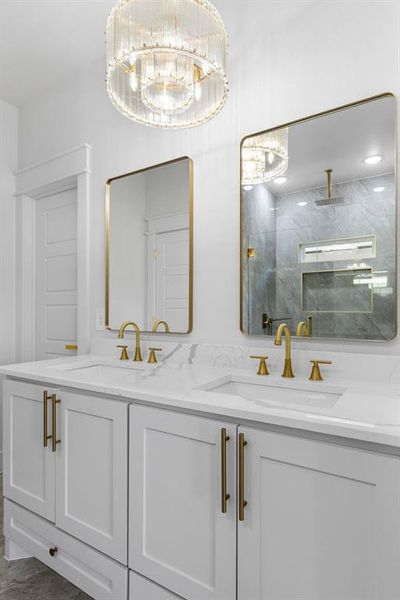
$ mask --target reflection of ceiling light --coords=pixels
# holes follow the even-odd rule
[[[364,163],[368,164],[369,165],[373,165],[377,164],[382,161],[382,156],[380,155],[372,155],[364,159]]]
[[[377,187],[376,187],[372,190],[376,193],[384,192],[385,188],[384,186],[379,186]]]
[[[308,203],[309,202],[301,201],[303,202],[298,202],[297,205],[301,207],[303,207],[307,205]]]
[[[244,142],[242,148],[242,185],[249,184],[261,183],[274,180],[284,174],[288,167],[288,144],[289,132],[288,128],[284,128],[247,138]]]
[[[286,177],[279,177],[274,180],[274,183],[278,185],[282,185],[282,184],[286,183],[287,179]]]
[[[127,0],[118,0],[108,18],[106,29],[107,53],[107,91],[114,106],[126,117],[149,126],[167,128],[185,128],[203,124],[219,113],[225,103],[228,91],[228,83],[226,74],[228,39],[226,28],[218,12],[208,0],[153,0],[149,1]]]
[[[246,191],[250,191],[254,188],[253,187],[252,185],[247,185],[243,186],[243,189]]]

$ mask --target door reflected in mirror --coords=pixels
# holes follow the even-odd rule
[[[116,331],[124,321],[134,320],[142,331],[164,333],[188,333],[192,328],[192,266],[193,244],[193,164],[188,157],[183,158],[111,179],[106,183],[106,327]]]
[[[292,332],[308,337],[383,340],[392,339],[397,333],[396,316],[396,101],[392,95],[387,94],[244,138],[241,149],[241,330],[247,335],[274,335],[280,322],[287,322]]]

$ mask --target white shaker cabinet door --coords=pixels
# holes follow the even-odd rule
[[[56,498],[56,526],[69,533],[95,548],[123,563],[127,564],[127,486],[128,474],[127,470],[128,452],[128,407],[127,403],[91,396],[61,392],[59,396],[58,414],[57,419],[60,443],[57,447]]]
[[[3,395],[4,408],[3,412],[4,448],[4,496],[50,521],[55,521],[55,455],[51,450],[51,439],[46,442],[44,438],[51,434],[51,403],[49,398],[44,399],[45,388],[43,386],[15,381],[4,380]],[[56,391],[46,388],[49,395]]]
[[[400,484],[400,462],[397,458],[305,439],[247,428],[238,428],[247,443],[244,449],[244,498],[247,504],[244,510],[244,521],[238,523],[238,600],[392,600],[400,598]]]
[[[130,409],[130,509],[129,554],[129,567],[186,600],[234,600],[236,596],[236,529],[235,482],[235,445],[236,427],[212,420],[159,409],[133,405]],[[222,512],[222,484],[226,482],[227,512]],[[223,471],[225,447],[226,451],[226,480]],[[224,430],[230,439],[222,444]]]

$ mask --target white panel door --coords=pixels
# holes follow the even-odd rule
[[[57,447],[56,494],[56,526],[121,562],[127,565],[128,470],[128,407],[126,403],[79,394],[63,393],[59,394],[58,417],[61,444]]]
[[[313,441],[244,428],[239,428],[246,441],[244,468],[246,509],[244,522],[239,522],[238,539],[238,600],[392,600],[400,598],[400,464],[399,459]]]
[[[130,410],[130,509],[129,554],[130,568],[187,600],[233,600],[236,596],[236,518],[235,495],[235,443],[236,427],[215,421],[153,408],[131,405]],[[227,470],[226,479],[228,499],[226,513],[222,513],[222,477],[221,432],[225,428],[230,439],[226,444],[227,458]]]
[[[55,456],[51,451],[51,441],[46,448],[44,440],[45,429],[44,412],[44,387],[32,384],[5,380],[3,389],[4,445],[4,496],[12,500],[51,521],[55,521]],[[50,422],[51,406],[48,400],[48,411],[47,426],[49,435],[51,427]],[[55,393],[55,390],[48,389],[48,394]]]
[[[183,230],[155,234],[155,240],[156,251],[155,288],[155,320],[164,320],[168,322],[171,331],[184,332],[188,331],[189,291],[189,230]]]
[[[37,275],[36,314],[36,358],[40,360],[67,354],[71,355],[71,350],[66,350],[65,346],[76,345],[77,333],[77,190],[73,189],[37,200],[36,222],[37,240],[36,247],[37,251],[36,270]]]

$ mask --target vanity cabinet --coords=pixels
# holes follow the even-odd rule
[[[71,534],[122,563],[127,565],[128,463],[128,407],[126,403],[98,397],[63,392],[59,395],[61,400],[58,410],[61,442],[56,452],[56,526]]]
[[[400,463],[398,458],[307,439],[240,427],[239,432],[245,439],[243,470],[245,506],[244,519],[238,526],[238,600],[393,600],[400,597]]]
[[[7,379],[4,386],[4,448],[5,538],[53,568],[97,600],[129,600],[155,600],[394,600],[400,598],[400,459],[361,443],[357,449],[344,440],[272,431],[266,427],[243,426],[206,417],[98,396]]]
[[[6,380],[4,390],[4,443],[5,453],[4,496],[52,522],[59,528],[122,563],[127,564],[128,442],[128,407],[126,403],[83,394],[60,391],[38,385]],[[49,397],[45,402],[43,393],[46,389],[48,397],[56,393],[57,403],[53,409]],[[50,438],[45,446],[46,428]],[[57,438],[57,444],[53,447],[52,436]]]
[[[5,380],[3,390],[4,495],[5,497],[14,501],[50,521],[55,522],[56,457],[49,446],[45,447],[43,438],[45,429],[44,418],[43,387],[28,383]],[[57,393],[55,389],[47,388],[49,394]],[[46,425],[50,432],[50,413]]]
[[[236,426],[215,420],[136,405],[130,405],[130,512],[129,567],[177,595],[189,600],[233,600],[236,596],[236,541],[235,466]],[[224,509],[222,493],[230,496]],[[171,598],[168,594],[160,592],[155,598]],[[143,581],[137,585],[145,586]]]

